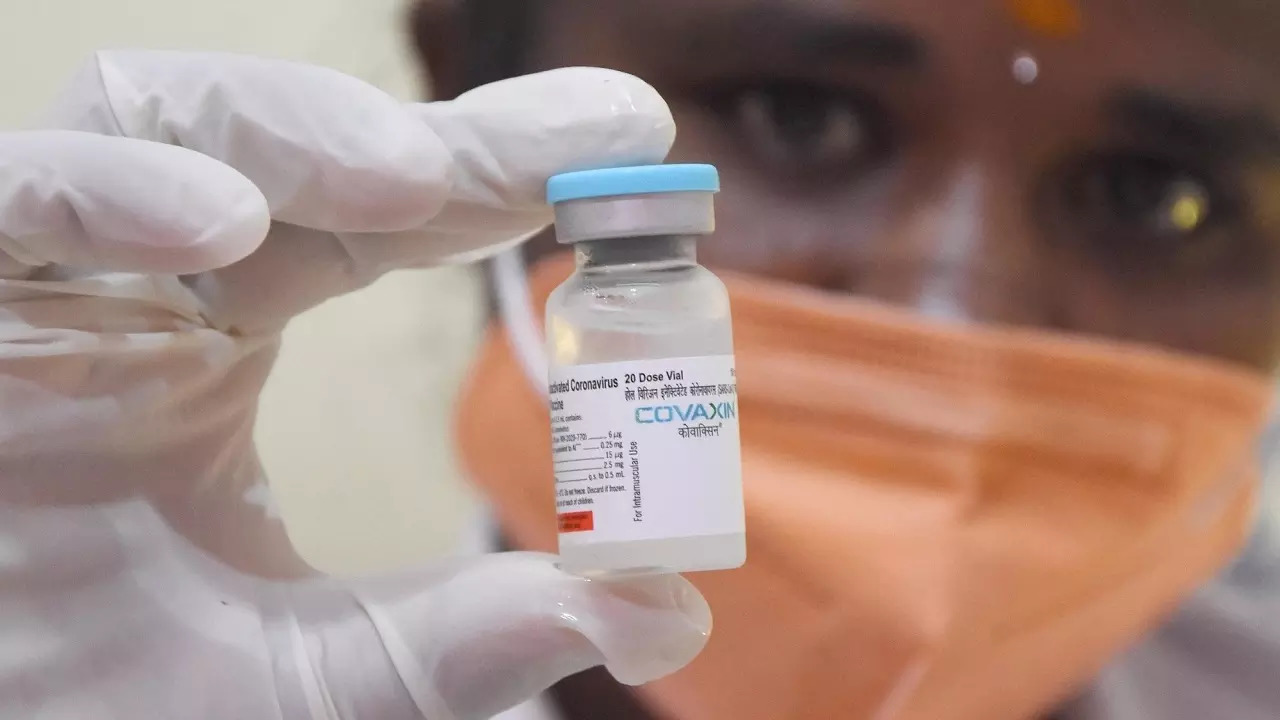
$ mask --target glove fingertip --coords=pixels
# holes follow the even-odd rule
[[[451,149],[458,167],[453,199],[496,209],[524,208],[545,203],[545,183],[550,175],[568,170],[662,162],[674,142],[676,130],[671,111],[657,90],[636,76],[604,68],[571,67],[508,79],[472,90],[452,101],[417,105],[415,111]]]

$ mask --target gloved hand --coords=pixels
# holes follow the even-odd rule
[[[297,557],[275,512],[251,440],[257,400],[289,317],[328,298],[365,285],[389,269],[477,259],[527,237],[551,220],[541,196],[547,175],[567,168],[662,159],[674,136],[673,122],[660,96],[635,78],[603,70],[569,69],[483,87],[453,102],[406,106],[357,80],[324,69],[234,56],[145,52],[99,53],[64,94],[43,131],[0,134],[0,718],[258,719],[263,718],[479,718],[501,711],[570,673],[603,662],[624,682],[641,683],[681,667],[701,649],[711,620],[703,598],[677,576],[605,583],[567,576],[543,555],[496,556],[391,578],[349,581],[320,576]]]

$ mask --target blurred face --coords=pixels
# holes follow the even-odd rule
[[[942,318],[1025,325],[1130,340],[1209,355],[1270,370],[1280,357],[1280,144],[1268,64],[1215,33],[1181,0],[1080,0],[1076,26],[1066,5],[1055,22],[1039,22],[1007,0],[646,0],[555,0],[541,5],[529,71],[567,65],[602,65],[633,73],[653,83],[670,102],[680,130],[672,160],[710,162],[721,168],[725,190],[718,200],[719,232],[702,246],[706,264],[904,304]]]

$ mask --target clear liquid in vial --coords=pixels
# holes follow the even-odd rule
[[[547,303],[547,331],[548,355],[553,366],[569,366],[639,360],[733,355],[733,345],[729,299],[723,283],[704,267],[689,263],[643,263],[581,270],[555,291]],[[566,568],[576,572],[632,573],[710,570],[737,567],[745,561],[745,533],[737,533],[562,546],[561,557]],[[646,478],[646,482],[690,483],[697,478]]]

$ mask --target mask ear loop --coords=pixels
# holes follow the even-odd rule
[[[1273,394],[1271,416],[1258,440],[1255,451],[1262,483],[1254,538],[1245,554],[1246,558],[1260,549],[1272,554],[1280,554],[1280,385],[1276,385]]]
[[[529,286],[521,245],[504,251],[493,258],[491,266],[491,277],[495,287],[495,293],[499,314],[518,361],[531,385],[544,397],[548,396],[547,381],[549,369],[545,351],[545,340],[532,305],[532,294]]]
[[[1275,557],[1280,556],[1280,383],[1273,387],[1271,414],[1253,448],[1253,459],[1259,472],[1259,496],[1250,536],[1239,556],[1224,571],[1218,581],[1231,585],[1272,592],[1280,588],[1280,578],[1274,570]]]

